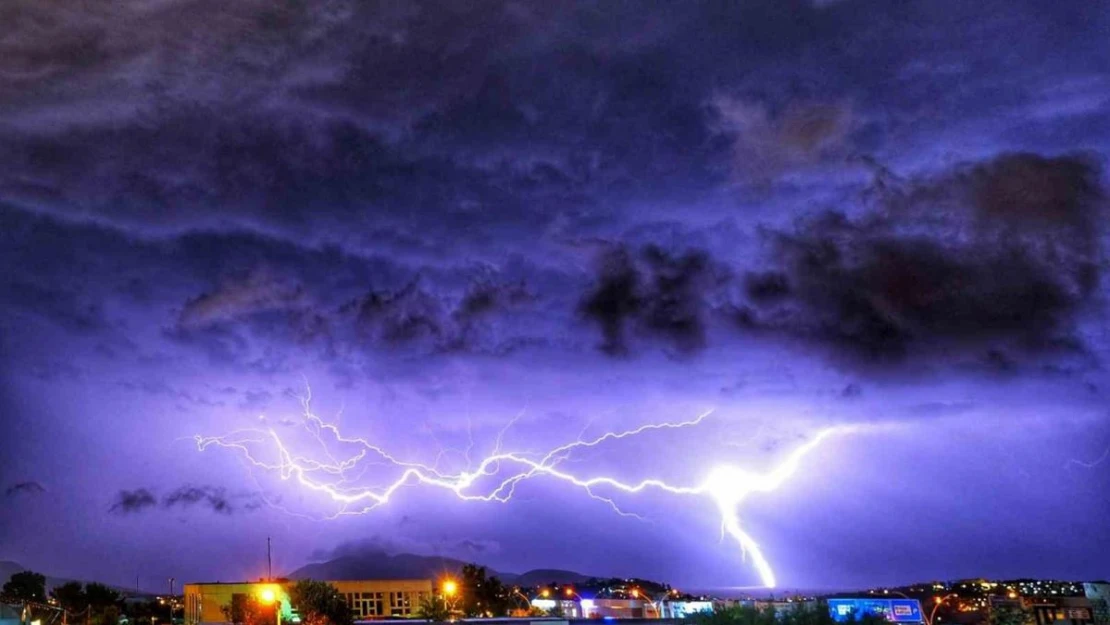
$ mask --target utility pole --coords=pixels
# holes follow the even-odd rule
[[[174,624],[173,623],[174,607],[173,608],[174,594],[174,586],[175,578],[169,577],[169,583],[170,595],[168,604],[169,606],[170,620],[169,618],[170,625]]]
[[[272,561],[271,542],[271,538],[267,536],[267,558],[268,570],[267,581],[271,582],[273,581],[272,572]]]

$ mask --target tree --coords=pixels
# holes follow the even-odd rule
[[[467,564],[463,566],[460,587],[460,607],[465,615],[469,617],[486,616],[499,617],[508,614],[512,604],[511,591],[496,576],[488,577],[486,567],[474,564]]]
[[[95,609],[101,609],[116,605],[122,601],[122,595],[116,590],[106,585],[94,582],[86,584],[84,592],[86,596],[88,604]]]
[[[992,607],[989,614],[989,621],[990,625],[1025,625],[1029,622],[1028,613],[1023,608],[1018,605],[1010,604],[1005,604]]]
[[[353,620],[350,609],[342,596],[336,588],[326,582],[311,580],[302,580],[297,582],[290,592],[290,600],[293,607],[300,615],[303,621],[314,623],[322,622],[332,625],[351,625]]]
[[[166,611],[164,606],[154,601],[135,601],[125,604],[125,613],[131,623],[135,625],[148,625],[156,622],[160,615],[165,615]]]
[[[441,622],[450,620],[450,611],[448,608],[444,597],[431,594],[423,597],[420,601],[418,608],[419,616],[430,621]]]
[[[231,603],[220,608],[229,623],[240,625],[273,625],[276,621],[275,609],[278,609],[276,604],[266,605],[259,601],[255,596],[248,594],[233,594]]]
[[[75,581],[71,581],[56,587],[50,592],[50,596],[55,599],[60,607],[69,612],[82,612],[88,605],[88,599],[85,591],[81,583]]]
[[[45,576],[31,571],[23,571],[12,575],[2,588],[2,595],[11,600],[42,603],[46,601]]]
[[[91,611],[91,620],[99,625],[114,625],[118,622],[121,611],[122,595],[114,589],[103,584],[93,582],[86,584],[84,591],[88,606]]]

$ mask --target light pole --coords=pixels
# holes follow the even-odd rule
[[[933,625],[935,614],[938,608],[949,598],[959,596],[955,593],[951,593],[942,597],[935,598],[935,602],[928,619],[925,625]]]
[[[174,588],[175,578],[171,577],[168,579],[169,585],[169,595],[170,593],[168,604],[169,605],[170,619],[169,618],[170,625],[173,625],[174,605]]]
[[[525,611],[530,610],[531,606],[531,600],[525,595],[521,591],[519,587],[515,586],[512,589],[513,594],[523,600],[525,604],[524,607]]]
[[[568,599],[578,598],[578,603],[579,609],[575,612],[583,612],[583,613],[578,616],[585,617],[587,616],[584,613],[581,609],[581,604],[582,598],[580,594],[575,591],[572,587],[568,586],[564,588],[564,596]]]
[[[661,618],[659,609],[655,605],[651,598],[647,593],[642,593],[638,588],[634,588],[629,592],[633,598],[643,598],[644,603],[649,606],[656,614],[656,618]]]

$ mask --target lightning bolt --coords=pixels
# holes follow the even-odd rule
[[[326,422],[312,412],[310,394],[302,399],[302,427],[320,453],[316,458],[295,453],[274,428],[241,429],[222,436],[194,436],[199,451],[213,446],[237,451],[254,468],[278,474],[282,480],[293,480],[303,488],[325,495],[341,507],[331,518],[351,514],[362,514],[387,504],[403,486],[424,485],[445,489],[464,501],[508,503],[519,484],[536,477],[551,477],[582,490],[586,495],[607,505],[620,515],[637,516],[621,509],[612,497],[599,494],[636,494],[647,491],[656,491],[678,496],[707,497],[714,501],[721,515],[721,536],[729,535],[739,544],[743,557],[750,557],[764,587],[775,587],[776,577],[759,544],[741,527],[739,507],[751,493],[767,493],[776,490],[797,471],[803,459],[829,437],[850,431],[852,426],[838,426],[820,430],[767,473],[754,473],[729,465],[716,467],[701,484],[675,485],[653,477],[631,483],[605,475],[583,477],[561,467],[576,452],[652,432],[695,427],[712,414],[712,409],[686,421],[650,423],[629,430],[609,432],[588,439],[582,433],[576,440],[541,453],[501,450],[505,432],[522,416],[518,414],[498,433],[492,453],[461,472],[440,469],[442,451],[433,465],[401,459],[366,439],[345,436],[335,424]],[[369,466],[385,466],[401,471],[391,482],[376,486],[360,485]],[[470,434],[465,456],[474,448]]]

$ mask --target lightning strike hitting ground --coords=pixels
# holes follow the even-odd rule
[[[498,433],[493,451],[472,468],[457,472],[442,471],[438,466],[402,460],[364,439],[344,437],[336,425],[325,422],[311,411],[309,398],[304,398],[303,426],[319,449],[321,460],[294,453],[274,429],[242,429],[223,436],[194,436],[199,451],[214,445],[239,451],[252,467],[275,472],[284,480],[292,479],[305,488],[322,493],[341,506],[335,516],[365,513],[389,502],[395,493],[404,486],[421,484],[445,489],[464,501],[508,502],[521,482],[540,476],[551,477],[582,489],[589,497],[604,502],[620,514],[635,516],[620,509],[614,500],[597,492],[634,494],[653,489],[679,496],[707,496],[715,502],[721,515],[721,536],[728,535],[737,541],[744,555],[750,557],[764,587],[775,587],[776,577],[759,544],[741,528],[739,507],[750,493],[774,491],[795,473],[803,458],[829,436],[850,431],[847,425],[821,430],[767,473],[754,473],[729,465],[715,467],[699,485],[674,485],[654,477],[631,483],[607,476],[582,477],[559,467],[574,451],[655,431],[696,427],[713,412],[707,411],[688,421],[647,424],[627,431],[607,432],[590,440],[583,437],[542,454],[501,451],[503,435],[516,418]],[[370,466],[391,467],[401,471],[390,482],[376,486],[359,485]],[[336,457],[334,447],[352,448],[348,456]]]

